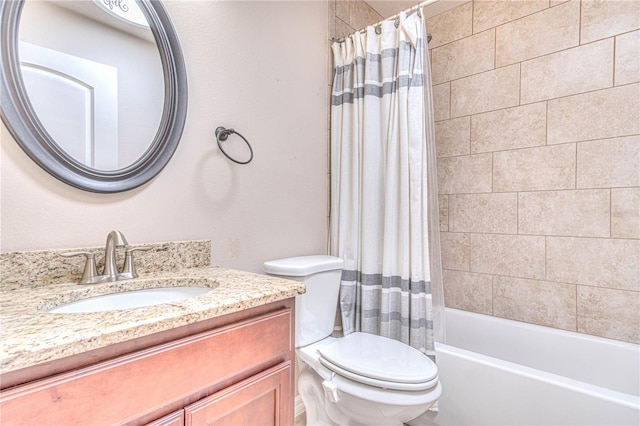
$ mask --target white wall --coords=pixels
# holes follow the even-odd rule
[[[8,251],[102,245],[109,230],[121,229],[132,243],[193,239],[211,239],[213,264],[258,272],[264,259],[325,252],[327,203],[326,100],[327,2],[272,2],[166,1],[165,5],[178,32],[185,56],[189,81],[189,110],[183,138],[172,160],[159,176],[141,188],[118,194],[95,194],[77,190],[51,177],[24,154],[3,125],[1,135],[1,251]],[[219,124],[237,129],[254,145],[255,159],[249,165],[239,166],[224,158],[215,144],[214,131]]]

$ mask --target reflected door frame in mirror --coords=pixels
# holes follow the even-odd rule
[[[157,0],[136,0],[148,21],[159,51],[164,75],[164,108],[157,133],[146,152],[133,164],[117,170],[100,170],[85,166],[68,155],[48,133],[38,118],[29,100],[22,76],[18,51],[20,18],[24,4],[24,0],[0,0],[1,48],[0,62],[1,80],[0,116],[15,140],[30,158],[54,177],[72,186],[87,191],[101,193],[110,193],[127,191],[144,184],[157,175],[171,159],[179,143],[186,119],[187,105],[187,79],[183,56],[177,35],[164,6]]]

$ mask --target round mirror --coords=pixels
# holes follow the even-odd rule
[[[110,0],[46,1],[2,1],[0,11],[2,19],[2,119],[23,150],[38,164],[55,177],[78,188],[95,192],[117,192],[129,190],[143,184],[160,172],[170,159],[178,144],[186,118],[187,86],[184,64],[177,37],[166,12],[159,1]]]

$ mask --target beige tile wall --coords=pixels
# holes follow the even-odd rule
[[[362,0],[329,0],[329,38],[341,38],[367,26],[376,23],[384,18],[373,9],[369,4]]]
[[[640,1],[493,1],[475,0],[428,20],[428,30],[439,43],[431,45],[435,111],[445,296],[447,306],[538,324],[632,342],[640,342],[640,51]]]
[[[474,0],[427,20],[432,60],[434,106],[445,295],[447,306],[516,320],[632,342],[640,341],[640,1],[601,0]],[[341,37],[383,18],[362,0],[330,0],[329,37]]]

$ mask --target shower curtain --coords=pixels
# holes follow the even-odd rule
[[[345,261],[340,292],[340,308],[344,335],[357,331],[385,336],[404,342],[430,356],[434,356],[434,341],[444,341],[442,271],[441,273],[435,158],[435,144],[430,67],[423,14],[400,14],[396,21],[383,21],[378,32],[370,26],[364,34],[358,32],[333,45],[334,71],[331,101],[331,184],[330,252]]]

